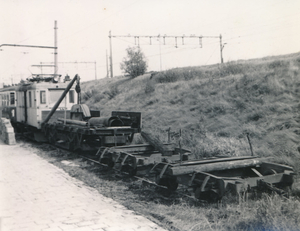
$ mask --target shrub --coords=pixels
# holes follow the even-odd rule
[[[147,66],[146,58],[144,54],[139,47],[130,47],[126,49],[127,55],[127,57],[123,58],[123,62],[120,65],[121,70],[128,74],[133,78],[138,77],[136,76],[142,75],[146,72],[147,68],[148,64]]]
[[[178,72],[177,74],[175,70],[168,70],[164,72],[161,72],[155,76],[155,80],[159,83],[167,83],[176,82],[179,78]]]

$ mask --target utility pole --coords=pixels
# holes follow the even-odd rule
[[[161,50],[161,38],[159,35],[159,44],[160,58],[160,71],[162,71],[162,63]]]
[[[222,42],[222,36],[220,33],[220,50],[221,60],[221,64],[223,63],[223,59],[222,52],[223,48],[222,45],[223,47]]]
[[[108,62],[108,58],[107,49],[106,52],[106,64],[107,74],[107,78],[109,78],[109,73]]]
[[[222,41],[222,35],[220,35],[220,50],[221,60],[221,64],[223,64],[223,50],[226,43],[223,44]]]
[[[109,35],[110,45],[110,64],[111,78],[113,78],[113,69],[112,54],[112,50],[111,35],[111,31],[109,31]]]
[[[58,69],[57,62],[58,64],[57,56],[58,52],[56,51],[58,50],[57,45],[57,22],[55,19],[54,30],[55,30],[54,37],[54,48],[55,46],[54,53],[54,77],[58,76],[57,75]]]

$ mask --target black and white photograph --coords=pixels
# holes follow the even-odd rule
[[[300,0],[72,0],[0,0],[0,231],[241,231],[300,231]]]

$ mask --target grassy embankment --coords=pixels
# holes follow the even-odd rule
[[[83,95],[84,103],[95,109],[100,109],[102,115],[108,115],[113,110],[141,111],[143,116],[143,128],[164,140],[168,137],[166,131],[169,127],[177,133],[182,128],[182,142],[185,148],[191,149],[196,157],[211,156],[218,154],[238,155],[251,155],[246,136],[247,132],[250,136],[255,154],[259,156],[274,156],[281,162],[292,165],[299,171],[300,167],[300,119],[299,115],[300,105],[300,54],[283,57],[263,59],[224,64],[223,66],[192,67],[170,70],[157,74],[151,80],[148,74],[134,79],[123,78],[105,79],[83,83]]]
[[[102,115],[108,115],[113,110],[141,111],[143,115],[143,128],[165,141],[167,136],[166,130],[170,127],[174,131],[182,130],[182,142],[185,148],[192,150],[196,158],[220,154],[235,155],[251,155],[245,134],[250,136],[255,154],[259,156],[274,156],[276,161],[291,165],[299,174],[300,166],[300,118],[299,114],[300,104],[300,54],[293,55],[229,63],[222,66],[190,67],[170,70],[156,74],[151,80],[149,74],[133,79],[124,78],[104,79],[83,83],[83,99],[92,109],[100,109]],[[123,202],[129,207],[149,216],[149,211],[156,211],[153,217],[162,217],[161,221],[168,227],[175,227],[179,230],[299,230],[300,204],[299,200],[300,190],[300,184],[297,178],[293,190],[293,196],[289,199],[284,199],[278,196],[264,196],[253,201],[247,202],[242,200],[236,203],[227,203],[223,201],[220,205],[191,206],[185,202],[167,205],[149,201],[142,201],[146,206],[131,205]]]

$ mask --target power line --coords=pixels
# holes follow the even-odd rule
[[[180,42],[179,40],[181,40],[181,44],[185,46],[185,39],[198,39],[199,41],[199,47],[202,48],[202,40],[203,38],[214,39],[216,38],[220,40],[220,47],[221,63],[223,63],[223,59],[222,52],[223,49],[225,44],[222,43],[222,35],[218,36],[207,36],[191,34],[192,35],[184,35],[186,34],[180,35],[165,35],[167,34],[161,35],[162,34],[154,35],[129,35],[131,34],[125,35],[112,35],[110,30],[109,32],[109,36],[110,52],[110,63],[111,79],[113,76],[113,72],[112,51],[112,38],[116,38],[122,40],[124,40],[119,38],[134,38],[134,45],[140,46],[140,38],[143,39],[149,39],[149,45],[152,45],[152,40],[155,39],[159,40],[160,51],[159,56],[160,54],[160,67],[161,65],[161,54],[162,56],[161,49],[161,39],[163,39],[163,45],[166,45],[166,38],[171,38],[175,40],[175,46],[177,49]]]

